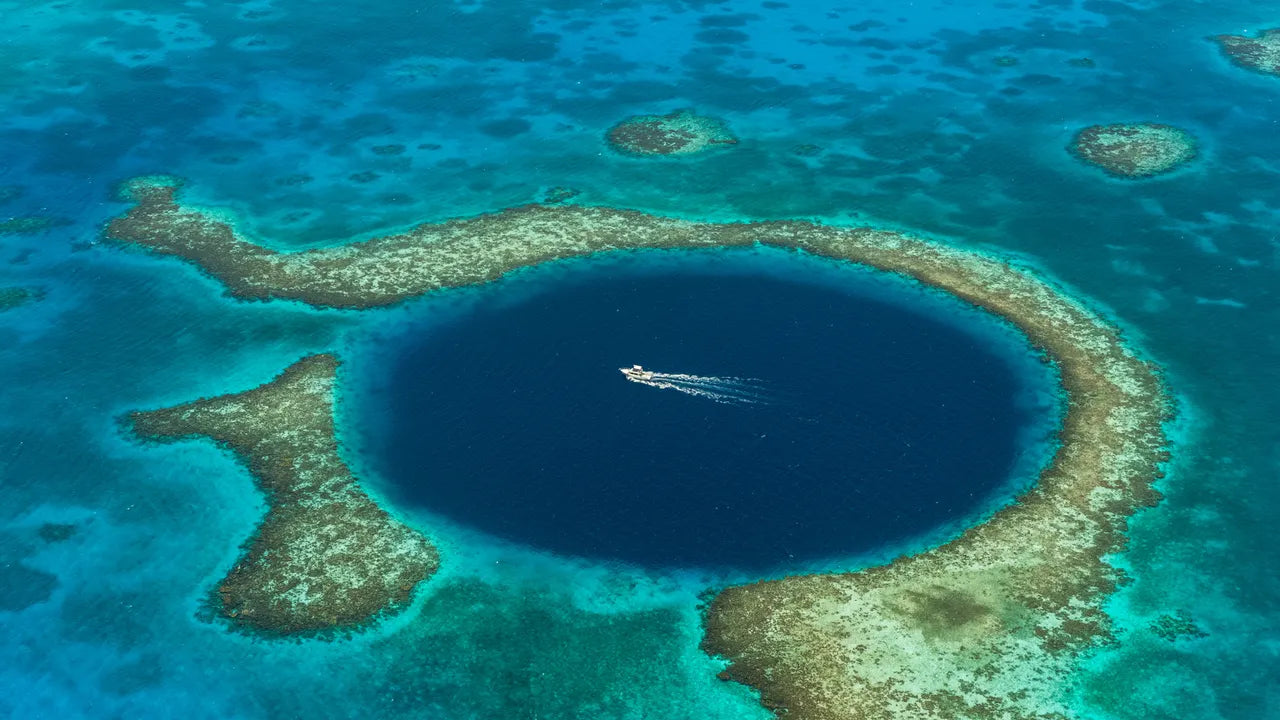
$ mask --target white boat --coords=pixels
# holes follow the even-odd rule
[[[620,372],[630,380],[639,382],[650,381],[654,378],[654,372],[645,370],[642,366],[637,364],[629,368],[620,368]]]

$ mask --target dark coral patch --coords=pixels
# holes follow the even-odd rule
[[[1202,630],[1194,621],[1190,613],[1184,610],[1179,610],[1173,614],[1163,614],[1149,625],[1150,630],[1159,637],[1170,642],[1175,642],[1180,639],[1197,639],[1207,637],[1208,633]]]
[[[546,191],[541,202],[544,204],[558,204],[563,203],[579,195],[580,191],[574,188],[569,187],[557,186]]]
[[[497,138],[511,138],[527,132],[532,128],[531,123],[521,118],[507,118],[481,124],[479,128],[484,134]]]
[[[42,541],[52,544],[66,541],[75,535],[78,530],[77,526],[73,524],[59,523],[43,523],[36,532]]]
[[[634,116],[619,123],[608,131],[607,136],[610,145],[619,152],[631,155],[684,155],[700,152],[718,145],[734,145],[738,140],[730,133],[726,125],[718,119],[697,115],[689,111],[678,111],[664,116]]]
[[[42,292],[34,288],[22,287],[0,287],[0,312],[16,308],[31,302],[39,300],[43,296]]]
[[[1256,39],[1245,36],[1219,35],[1214,38],[1223,53],[1237,65],[1262,73],[1280,76],[1280,27],[1261,31]]]

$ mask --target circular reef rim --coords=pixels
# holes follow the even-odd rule
[[[1011,322],[1057,363],[1066,402],[1059,448],[1034,487],[985,522],[936,548],[857,572],[802,575],[723,588],[704,607],[704,650],[730,662],[722,676],[758,687],[762,702],[796,720],[832,720],[853,717],[1003,718],[1038,719],[1072,717],[1065,700],[1070,674],[1082,651],[1114,638],[1105,601],[1126,578],[1106,558],[1124,548],[1128,518],[1161,497],[1153,486],[1169,456],[1165,426],[1174,412],[1158,368],[1142,357],[1114,323],[1040,272],[1001,257],[874,227],[842,227],[795,221],[718,223],[697,222],[613,208],[533,205],[436,224],[334,248],[282,253],[247,239],[223,218],[181,206],[175,185],[153,180],[126,187],[136,204],[106,227],[106,239],[195,263],[240,299],[294,299],[314,305],[358,309],[388,306],[434,290],[488,281],[521,267],[555,259],[637,247],[706,247],[766,245],[802,250],[899,274],[946,291]]]

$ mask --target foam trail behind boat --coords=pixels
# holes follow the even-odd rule
[[[685,374],[653,372],[651,377],[647,379],[628,377],[631,381],[664,389],[669,389],[727,404],[763,404],[769,401],[763,389],[761,381],[750,378],[703,376]]]

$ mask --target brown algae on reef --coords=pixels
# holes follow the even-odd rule
[[[1275,76],[1280,76],[1280,27],[1261,31],[1256,38],[1232,35],[1219,35],[1213,38],[1218,44],[1222,52],[1235,64],[1248,69]]]
[[[632,116],[614,126],[606,133],[609,144],[620,153],[639,156],[662,156],[695,154],[719,146],[737,144],[737,140],[722,121],[685,110],[663,115]]]
[[[1137,123],[1087,127],[1080,131],[1071,142],[1071,152],[1080,159],[1101,168],[1110,174],[1126,178],[1146,178],[1172,171],[1193,159],[1197,152],[1195,139],[1188,132],[1172,126],[1152,123]]]
[[[289,298],[320,306],[366,308],[389,304],[436,289],[488,281],[519,268],[551,260],[619,249],[732,247],[756,244],[795,249],[907,276],[1004,318],[1022,331],[1058,368],[1067,406],[1060,431],[1060,446],[1034,488],[978,526],[931,550],[863,571],[789,577],[726,588],[705,608],[703,648],[730,661],[724,676],[755,686],[767,706],[805,720],[864,718],[1070,718],[1061,695],[1080,653],[1111,638],[1111,622],[1103,603],[1123,577],[1105,558],[1123,548],[1128,516],[1159,499],[1153,485],[1167,456],[1164,428],[1172,409],[1156,367],[1139,357],[1110,322],[1034,271],[991,256],[875,228],[833,227],[798,221],[742,223],[695,222],[623,210],[574,206],[527,206],[418,228],[337,248],[281,253],[247,240],[223,220],[180,206],[174,184],[152,183],[133,188],[136,206],[108,226],[110,238],[196,263],[242,299]]]
[[[378,617],[405,608],[416,585],[432,575],[438,567],[437,551],[425,537],[394,519],[365,494],[339,455],[334,426],[332,393],[338,361],[332,355],[314,355],[298,361],[271,382],[246,392],[203,399],[171,408],[129,414],[133,429],[140,437],[167,442],[204,436],[233,451],[247,466],[266,498],[269,510],[232,569],[218,585],[211,602],[214,610],[240,628],[270,635],[305,636],[359,627]]]

